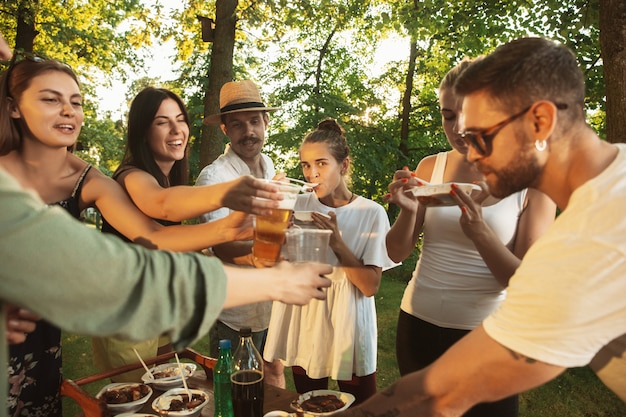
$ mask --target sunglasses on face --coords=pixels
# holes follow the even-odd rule
[[[33,62],[39,63],[51,59],[46,57],[27,52],[21,49],[17,49],[13,51],[12,56],[10,60],[6,60],[0,61],[2,64],[6,66],[7,71],[11,70],[14,66],[20,62],[27,60]]]
[[[9,78],[11,72],[15,66],[24,61],[29,61],[35,63],[39,63],[47,61],[54,61],[66,67],[71,70],[71,67],[67,64],[63,62],[49,58],[44,56],[31,53],[20,49],[16,49],[13,53],[12,57],[10,61],[2,61],[8,65],[6,70],[5,79],[5,86],[8,96],[11,97],[9,93]]]
[[[492,143],[499,132],[509,124],[527,113],[534,105],[530,105],[518,113],[513,114],[513,115],[497,124],[487,128],[473,131],[467,131],[459,132],[460,136],[468,146],[473,146],[476,151],[485,157],[490,155],[492,151]],[[568,109],[568,105],[563,103],[554,103],[558,110]]]
[[[473,131],[467,131],[459,132],[460,137],[463,139],[468,146],[473,146],[476,150],[479,153],[483,156],[487,156],[491,154],[492,150],[492,143],[494,139],[501,130],[516,119],[526,114],[531,109],[532,105],[527,107],[523,110],[498,123],[497,124],[487,128]]]

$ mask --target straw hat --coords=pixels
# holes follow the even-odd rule
[[[221,116],[226,114],[249,111],[274,111],[280,109],[280,107],[266,107],[262,101],[258,87],[251,80],[244,80],[239,82],[229,82],[223,85],[220,92],[220,113],[211,115],[203,119],[203,124],[208,125],[217,125],[221,124]]]

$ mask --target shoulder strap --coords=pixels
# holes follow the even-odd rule
[[[74,188],[71,196],[74,197],[79,193],[82,187],[85,178],[88,172],[91,168],[92,167],[89,163],[83,171],[77,181]]]
[[[443,183],[443,179],[447,158],[447,152],[442,152],[437,154],[436,159],[431,176],[430,182],[434,184],[438,184]]]

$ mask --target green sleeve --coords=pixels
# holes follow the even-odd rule
[[[175,253],[145,249],[136,245],[125,243],[113,236],[106,236],[81,224],[60,208],[47,206],[31,193],[25,191],[4,171],[0,168],[0,257],[2,264],[0,271],[0,298],[28,308],[65,330],[88,335],[125,337],[134,340],[145,340],[167,332],[176,348],[182,348],[206,333],[221,311],[226,292],[226,275],[219,260],[194,253]]]

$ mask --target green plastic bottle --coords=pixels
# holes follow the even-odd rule
[[[231,341],[227,339],[219,340],[219,356],[216,364],[213,370],[214,392],[214,417],[233,417],[233,411],[231,387],[231,367],[232,360],[231,345]]]

